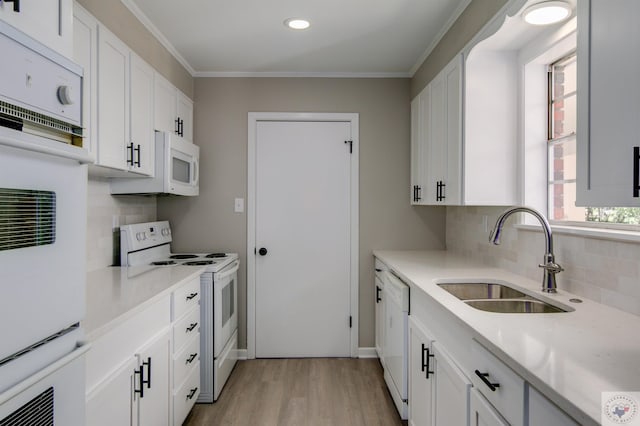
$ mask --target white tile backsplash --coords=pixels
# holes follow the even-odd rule
[[[119,225],[123,225],[140,222],[155,221],[157,217],[156,196],[141,196],[127,195],[111,196],[109,180],[90,176],[88,183],[87,234],[87,270],[91,271],[112,265],[117,261],[119,254]]]
[[[640,315],[640,244],[555,233],[553,237],[556,261],[566,269],[557,275],[558,287],[582,297],[602,303],[636,315]],[[536,266],[542,262],[544,253],[544,238],[541,232],[513,228],[518,217],[509,218],[501,235],[501,245],[496,246],[489,243],[489,234],[483,226],[483,216],[487,216],[490,230],[498,217],[506,207],[447,207],[446,220],[446,245],[448,250],[454,251],[535,280],[542,280],[542,270]]]

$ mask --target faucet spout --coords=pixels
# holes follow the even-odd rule
[[[545,248],[544,263],[538,266],[544,269],[542,291],[552,293],[557,293],[556,274],[564,270],[560,265],[555,262],[555,257],[553,253],[553,238],[551,228],[546,218],[539,212],[535,209],[523,206],[517,206],[509,209],[504,212],[499,216],[493,229],[490,234],[489,240],[495,245],[499,245],[502,229],[508,217],[515,213],[521,212],[530,214],[537,218],[543,229],[545,240]]]

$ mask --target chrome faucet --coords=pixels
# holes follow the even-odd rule
[[[555,262],[555,258],[553,252],[553,243],[552,232],[548,221],[543,215],[534,209],[522,206],[519,206],[508,209],[499,216],[493,229],[490,234],[489,240],[496,245],[500,245],[500,235],[504,224],[507,218],[514,213],[520,212],[529,213],[536,217],[541,223],[545,237],[545,248],[544,263],[537,266],[544,269],[542,288],[542,292],[557,293],[556,279],[555,275],[564,270],[560,265]]]

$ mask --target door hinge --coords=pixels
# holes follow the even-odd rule
[[[349,316],[349,328],[352,328],[352,316]]]
[[[352,153],[353,151],[353,142],[352,140],[348,140],[343,142],[346,144],[349,143],[349,153]]]

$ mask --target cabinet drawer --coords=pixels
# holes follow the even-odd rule
[[[193,368],[197,365],[199,365],[200,355],[200,335],[199,333],[194,336],[191,339],[181,351],[173,357],[174,388],[178,388],[185,380]]]
[[[191,337],[199,334],[200,326],[200,311],[199,307],[194,308],[173,326],[173,336],[174,342],[173,351],[174,353],[179,352]]]
[[[469,377],[471,377],[473,384],[501,414],[510,424],[515,426],[522,425],[524,420],[524,397],[525,385],[524,380],[481,345],[475,341],[472,342],[472,367],[474,370],[469,372]],[[481,379],[478,373],[484,374],[484,377],[490,384],[499,384],[492,390],[489,385]]]
[[[376,274],[377,274],[384,271],[388,271],[389,267],[377,258],[375,258],[374,265],[375,270]]]
[[[199,305],[200,295],[200,278],[198,277],[177,288],[172,294],[172,322],[178,319],[195,306]]]
[[[191,372],[186,380],[179,389],[174,392],[173,396],[174,418],[174,425],[181,425],[196,401],[200,393],[200,368],[199,363]]]

